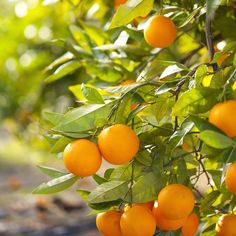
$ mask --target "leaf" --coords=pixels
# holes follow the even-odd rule
[[[106,202],[103,202],[94,204],[92,203],[88,203],[88,206],[93,209],[98,210],[102,210],[104,211],[110,209],[112,207],[120,205],[123,202],[120,199],[118,200]]]
[[[186,163],[184,159],[179,159],[177,165],[177,175],[178,183],[187,184],[188,180],[189,180],[188,171]]]
[[[157,89],[155,93],[156,95],[160,95],[169,91],[173,89],[174,87],[175,89],[175,87],[178,82],[179,81],[172,81],[174,82],[170,81],[172,82],[168,82],[162,85]]]
[[[162,79],[174,74],[180,72],[184,70],[187,70],[188,72],[188,68],[181,66],[178,65],[180,64],[174,64],[176,65],[171,65],[165,68],[165,69],[162,73],[160,77],[160,79]]]
[[[203,141],[208,145],[215,148],[219,149],[223,149],[228,148],[232,146],[235,144],[233,140],[222,134],[211,130],[207,130],[200,133],[199,138]]]
[[[93,178],[97,184],[100,184],[98,185],[108,182],[107,179],[104,178],[96,174],[95,175],[94,173]]]
[[[203,113],[209,110],[215,103],[217,99],[218,91],[219,90],[208,89],[204,90],[200,90],[193,88],[183,93],[175,104],[172,111],[172,115],[175,116],[184,116],[188,114],[194,114]]]
[[[90,204],[103,203],[117,200],[123,197],[127,193],[128,189],[128,183],[124,181],[113,180],[108,182],[107,182],[100,185],[91,192],[88,198],[88,201]]]
[[[169,140],[170,140],[170,141],[172,145],[172,146],[176,147],[182,144],[183,144],[183,140],[184,138],[190,131],[193,128],[194,124],[194,123],[188,119],[189,120],[184,121],[181,125],[181,126],[178,130],[173,133]]]
[[[68,52],[67,52],[60,57],[53,61],[50,65],[46,67],[44,71],[48,71],[54,69],[56,67],[69,61],[75,57],[72,53]]]
[[[166,179],[164,178],[160,175],[155,175],[153,172],[149,173],[140,177],[137,182],[133,185],[132,190],[132,201],[135,203],[142,203],[150,201],[156,199],[159,191],[164,187],[166,183]],[[126,201],[131,202],[131,194],[128,194],[125,199]]]
[[[197,14],[201,11],[202,7],[199,7],[195,9],[192,13],[187,16],[188,17],[184,19],[183,23],[179,26],[177,27],[180,28],[181,28],[185,26],[191,22]]]
[[[108,170],[107,168],[104,174],[104,178],[108,180],[110,179],[110,177],[114,170],[114,168],[109,168]]]
[[[112,19],[109,29],[115,28],[120,26],[125,25],[132,21],[135,18],[139,16],[140,16],[144,17],[148,15],[148,13],[152,10],[153,6],[154,0],[128,0],[126,3],[121,5],[117,10],[113,18]]]
[[[191,115],[190,118],[194,123],[196,127],[197,127],[200,132],[204,131],[205,130],[210,130],[215,131],[219,133],[222,133],[222,131],[220,130],[215,126],[210,123],[206,120],[198,117],[196,116]]]
[[[51,124],[56,125],[63,119],[63,114],[59,113],[56,113],[47,111],[43,111],[42,115],[44,119],[50,122]]]
[[[84,201],[86,201],[90,193],[89,191],[80,189],[77,189],[76,192],[78,192],[81,197]]]
[[[88,130],[89,131],[95,129],[102,126],[107,123],[107,118],[110,113],[112,105],[115,103],[111,102],[107,104],[105,104],[87,105],[76,108],[66,113],[63,118],[57,125],[54,129],[54,130],[63,132],[70,135],[72,137],[77,137],[82,136],[86,137],[86,135],[89,136]]]
[[[102,97],[96,89],[97,88],[94,88],[84,84],[81,85],[81,90],[84,96],[90,103],[97,104],[104,104],[104,101]]]
[[[71,74],[75,71],[80,67],[81,67],[81,62],[79,61],[70,61],[60,66],[57,69],[54,73],[45,79],[45,82],[50,83],[62,78],[67,75]]]
[[[206,1],[207,5],[206,3],[207,9],[207,14],[211,20],[214,16],[215,12],[216,11],[220,4],[220,0],[208,0]]]
[[[56,142],[52,147],[50,151],[52,153],[58,153],[63,151],[67,145],[67,144],[71,142],[72,140],[73,139],[69,138],[62,136],[64,137],[59,138]]]
[[[220,194],[220,192],[218,191],[214,191],[210,193],[205,197],[201,200],[201,210],[204,211],[205,211],[212,206],[212,205],[216,200]]]
[[[80,177],[75,176],[72,174],[68,174],[61,176],[50,181],[46,183],[44,183],[35,188],[32,193],[35,194],[53,194],[64,190],[68,188],[74,184],[78,179]]]
[[[63,176],[67,173],[63,172],[62,172],[53,168],[44,166],[37,165],[39,166],[37,166],[41,171],[42,172],[47,175],[51,177],[56,178],[62,176]]]

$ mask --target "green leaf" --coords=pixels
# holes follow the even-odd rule
[[[81,90],[84,96],[90,103],[97,104],[104,104],[104,101],[102,97],[98,91],[97,90],[97,89],[84,84],[81,85]]]
[[[139,16],[140,16],[144,17],[148,15],[148,13],[152,10],[153,6],[154,0],[128,0],[126,3],[121,5],[117,10],[111,22],[109,29],[115,28],[120,26],[125,25],[129,23],[135,18]]]
[[[41,171],[42,172],[47,175],[51,177],[55,178],[66,175],[66,173],[64,172],[62,172],[53,168],[44,166],[37,165],[39,166],[37,166]]]
[[[52,147],[50,151],[52,153],[58,153],[63,151],[67,145],[67,144],[71,142],[72,140],[73,139],[69,138],[62,136],[64,137],[59,138],[56,142]]]
[[[106,202],[97,203],[93,204],[94,203],[88,203],[88,206],[93,209],[97,210],[101,210],[105,211],[111,208],[112,207],[120,205],[123,202],[120,199],[118,200]]]
[[[201,210],[204,211],[205,211],[212,206],[212,205],[217,199],[220,194],[220,192],[218,191],[214,191],[210,193],[209,193],[206,197],[202,198],[201,203]]]
[[[68,174],[61,176],[50,181],[46,183],[44,183],[35,188],[32,193],[35,194],[53,194],[64,190],[68,188],[74,184],[78,179],[80,177],[75,176],[72,174]]]
[[[196,127],[197,127],[200,132],[204,131],[205,130],[210,130],[215,131],[219,133],[222,133],[222,131],[220,130],[215,126],[210,123],[206,120],[198,117],[196,116],[191,115],[190,118],[194,123]]]
[[[165,68],[165,69],[162,73],[160,77],[160,79],[162,79],[174,74],[175,74],[184,70],[188,71],[190,70],[186,67],[181,65],[182,64],[176,63],[175,65],[171,65]],[[182,66],[179,66],[180,65]]]
[[[43,111],[42,115],[44,119],[50,122],[51,124],[56,125],[63,119],[63,114],[59,113],[56,113],[47,111]]]
[[[155,175],[153,172],[149,173],[140,177],[137,182],[133,185],[132,190],[132,201],[135,203],[142,203],[150,201],[156,199],[159,191],[165,186],[166,182],[166,180],[163,176],[159,175]],[[126,201],[131,202],[131,194],[128,194],[125,199]]]
[[[194,114],[203,113],[209,110],[215,103],[217,99],[218,91],[218,90],[207,89],[205,90],[198,90],[194,88],[187,91],[182,94],[181,95],[176,103],[173,108],[172,113],[173,116],[184,116],[190,114]]]
[[[175,87],[178,82],[179,81],[172,81],[174,82],[170,81],[172,82],[167,82],[159,87],[156,91],[155,93],[156,95],[160,95],[169,91],[173,89],[174,87],[175,89]]]
[[[45,79],[45,82],[50,83],[62,78],[67,75],[71,74],[75,71],[80,67],[81,67],[81,62],[79,61],[71,61],[69,62],[68,62],[62,65],[58,68],[57,69],[54,73]]]
[[[189,180],[188,171],[186,163],[184,159],[179,159],[177,165],[177,175],[178,183],[187,184],[188,180]]]
[[[194,124],[194,123],[188,119],[189,120],[184,121],[181,125],[181,126],[178,130],[173,133],[169,140],[170,140],[172,146],[176,147],[182,144],[183,144],[183,140],[184,138],[190,131],[193,128]]]
[[[76,192],[78,192],[81,197],[84,201],[87,201],[87,199],[90,193],[90,191],[79,189],[77,189]]]
[[[114,170],[114,168],[109,168],[108,170],[107,168],[104,174],[104,178],[108,180],[110,179],[110,177]]]
[[[211,147],[213,147],[219,149],[223,149],[228,148],[234,145],[235,144],[233,140],[222,134],[211,130],[207,130],[200,133],[199,138],[203,141],[208,145]]]
[[[93,178],[97,184],[100,184],[98,185],[108,182],[108,180],[96,174],[95,175],[94,173]]]
[[[107,124],[107,118],[110,113],[112,105],[115,103],[111,102],[107,104],[105,104],[87,105],[76,108],[66,113],[63,118],[57,125],[54,129],[54,130],[63,132],[70,135],[72,137],[77,137],[82,136],[86,137],[86,135],[89,136],[89,135],[88,131],[101,127],[105,124]]]
[[[179,26],[177,27],[180,28],[181,28],[185,26],[191,22],[197,14],[201,11],[202,7],[201,6],[197,8],[190,14],[188,14],[187,18],[184,19],[182,24]]]
[[[112,181],[107,182],[100,185],[91,192],[88,198],[88,201],[90,204],[103,203],[117,200],[123,197],[124,197],[128,190],[128,183],[125,181],[112,180]]]

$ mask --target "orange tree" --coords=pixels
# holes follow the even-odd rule
[[[80,189],[76,190],[93,210],[93,214],[107,212],[104,217],[117,211],[117,217],[111,218],[110,230],[114,229],[126,236],[149,235],[180,235],[182,226],[182,235],[216,235],[235,234],[234,213],[236,202],[235,191],[236,181],[233,164],[227,175],[227,181],[224,180],[228,165],[236,160],[236,60],[235,5],[234,1],[215,0],[179,1],[130,0],[117,2],[101,0],[88,1],[70,0],[72,20],[69,26],[71,37],[57,40],[65,52],[47,67],[46,83],[55,83],[59,80],[64,81],[69,77],[71,82],[69,89],[77,101],[78,107],[70,108],[64,115],[50,111],[44,111],[43,116],[48,122],[49,130],[45,136],[51,146],[51,153],[64,153],[64,161],[68,172],[40,166],[41,171],[52,177],[52,180],[37,187],[32,193],[39,194],[52,194],[69,188],[81,177],[92,175],[97,187],[91,191]],[[99,175],[95,173],[100,167],[102,158],[114,165]],[[98,228],[103,234],[106,230],[98,222]],[[104,221],[103,216],[98,215],[97,222]],[[156,202],[152,211],[147,206]]]

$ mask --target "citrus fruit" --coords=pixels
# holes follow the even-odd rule
[[[158,207],[158,203],[156,201],[155,203],[152,211],[154,216],[156,220],[156,224],[159,229],[168,231],[171,230],[176,230],[182,227],[182,226],[186,220],[186,217],[184,218],[179,219],[175,220],[169,219],[163,216],[163,215],[160,211]]]
[[[235,137],[236,135],[236,100],[229,100],[224,102],[218,103],[215,105],[213,107],[210,111],[209,118],[209,122],[211,123],[220,129],[224,132],[230,137]]]
[[[236,234],[236,215],[232,214],[226,214],[228,215],[223,215],[218,221],[216,225],[216,236],[235,236]]]
[[[192,214],[188,216],[181,229],[182,236],[194,236],[198,228],[199,224],[199,220],[198,216],[194,213],[192,213]]]
[[[158,197],[158,207],[164,217],[170,219],[176,220],[177,219],[181,219],[187,217],[192,211],[194,206],[195,200],[194,196],[192,192],[189,188],[184,185],[180,184],[170,184],[162,189],[159,194]]]
[[[164,48],[170,46],[174,41],[176,37],[177,32],[176,31],[176,27],[172,20],[169,18],[164,16],[158,15],[151,17],[148,21],[146,26],[144,29],[144,37],[146,41],[150,46],[160,48]]]
[[[228,168],[226,172],[225,179],[226,186],[229,191],[230,192],[234,194],[235,196],[236,194],[236,162],[235,162],[231,164],[230,165]]]
[[[110,210],[112,211],[102,212],[104,213],[99,213],[96,218],[96,225],[100,233],[101,233],[105,236],[122,236],[120,226],[120,220],[122,213],[114,210]]]
[[[125,236],[151,236],[155,233],[156,225],[155,219],[151,211],[147,207],[141,206],[134,206],[132,207],[122,214],[120,223],[122,235]]]
[[[102,160],[101,155],[98,148],[96,144],[86,139],[80,139],[75,141],[74,141],[67,145],[64,151],[63,157],[64,163],[69,172],[70,172],[77,176],[83,177],[90,176],[96,173],[99,168],[100,168]]]
[[[126,125],[120,124],[116,124],[106,128],[99,134],[98,139],[98,145],[104,159],[108,161],[110,163],[120,165],[118,164],[123,164],[131,160],[135,156],[138,151],[139,147],[139,141],[138,137],[132,129]]]

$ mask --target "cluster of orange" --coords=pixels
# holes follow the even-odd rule
[[[176,27],[172,20],[169,18],[162,15],[157,15],[150,17],[147,21],[147,23],[144,30],[144,37],[147,43],[151,46],[157,48],[165,48],[171,45],[174,41],[176,37],[177,32]],[[122,4],[126,3],[127,0],[115,0],[114,3],[116,9]],[[133,24],[137,25],[138,20],[136,18]],[[143,17],[146,18],[148,17]]]
[[[221,130],[230,137],[236,137],[236,126],[234,125],[236,121],[236,100],[229,100],[224,102],[218,103],[211,109],[209,116],[209,122],[213,124]],[[236,227],[235,229],[236,221],[236,215],[232,214],[226,214],[221,217],[217,223],[216,228],[217,236],[235,235],[236,233]],[[225,183],[227,188],[232,194],[236,195],[236,163],[231,163],[228,168],[226,172],[225,179]]]
[[[126,206],[123,211],[111,210],[97,215],[96,224],[99,231],[105,236],[151,236],[156,232],[156,228],[167,231],[181,229],[182,236],[194,236],[197,230],[199,223],[198,217],[195,213],[191,213],[194,207],[195,200],[192,191],[186,186],[179,184],[172,184],[163,188],[160,192],[157,201],[140,204],[134,204],[130,206]]]
[[[98,136],[98,145],[91,141],[87,139],[79,139],[72,142],[66,146],[63,157],[64,163],[69,172],[70,172],[77,176],[84,177],[90,176],[96,173],[100,167],[102,162],[102,157],[107,161],[112,164],[118,165],[127,163],[129,161],[134,158],[139,149],[139,138],[131,128],[125,125],[121,124],[115,124],[101,131],[101,132]]]

